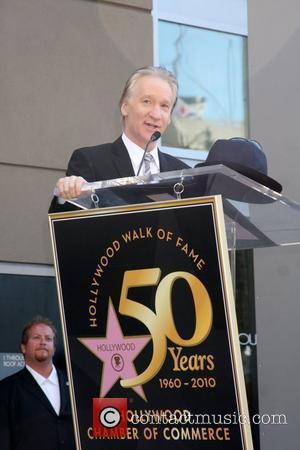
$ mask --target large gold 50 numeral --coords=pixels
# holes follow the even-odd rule
[[[153,353],[152,358],[147,368],[140,374],[133,378],[121,381],[122,387],[131,387],[146,383],[156,375],[162,366],[165,360],[167,349],[167,337],[175,344],[183,346],[196,346],[206,339],[211,329],[212,323],[212,304],[208,293],[205,287],[198,278],[187,272],[179,271],[171,273],[166,276],[159,282],[162,271],[158,268],[125,271],[123,281],[121,292],[119,308],[120,313],[136,319],[143,323],[149,329],[153,343]],[[175,280],[184,279],[188,284],[191,290],[194,302],[195,310],[195,328],[193,336],[189,339],[184,339],[179,335],[174,322],[172,307],[172,290]],[[158,285],[155,298],[155,306],[156,314],[147,307],[127,297],[130,287],[153,286]]]

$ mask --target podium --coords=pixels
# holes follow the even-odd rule
[[[101,181],[93,183],[86,183],[83,188],[81,197],[67,202],[82,210],[95,208],[138,203],[212,195],[222,195],[228,250],[239,250],[273,246],[293,245],[300,243],[300,204],[283,196],[223,165],[212,165],[212,166],[194,169],[186,169],[179,171],[160,173],[146,177],[140,176]]]
[[[298,244],[300,237],[300,205],[222,165],[155,174],[148,177],[131,177],[85,184],[81,197],[70,201],[75,211],[49,215],[71,396],[77,448],[87,450],[95,448],[112,449],[166,448],[179,449],[253,449],[250,414],[257,411],[256,352],[240,352],[240,345],[248,332],[237,329],[234,299],[235,291],[237,312],[241,309],[237,284],[240,266],[237,262],[241,250],[248,255],[253,249]],[[249,413],[246,399],[245,380],[248,388],[248,398],[251,408]],[[110,414],[106,423],[104,413]]]

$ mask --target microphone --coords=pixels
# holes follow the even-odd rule
[[[145,147],[142,159],[138,169],[136,177],[137,176],[138,176],[141,170],[141,168],[143,164],[148,148],[149,144],[157,140],[161,137],[161,133],[159,131],[155,131],[151,136]]]

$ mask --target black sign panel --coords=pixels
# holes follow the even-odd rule
[[[218,197],[212,197],[52,215],[50,219],[64,337],[78,449],[91,450],[96,448],[125,450],[142,449],[189,449],[235,450],[252,448],[231,284],[221,202]],[[127,398],[127,410],[118,410],[127,420],[127,428],[119,434],[116,420],[114,432],[109,426],[115,420],[114,401]],[[98,408],[96,420],[108,425],[108,434],[99,434],[95,428],[95,405],[98,399],[111,399],[112,410]]]

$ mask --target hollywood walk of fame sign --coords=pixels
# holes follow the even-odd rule
[[[50,215],[50,222],[58,290],[77,446],[78,450],[106,449],[119,450],[149,449],[248,450],[252,449],[244,382],[241,362],[221,201],[219,197],[203,198],[126,206],[55,214]],[[127,433],[115,439],[96,436],[93,426],[93,402],[103,399],[107,402],[111,399],[127,399]],[[98,410],[111,419],[112,409]]]

